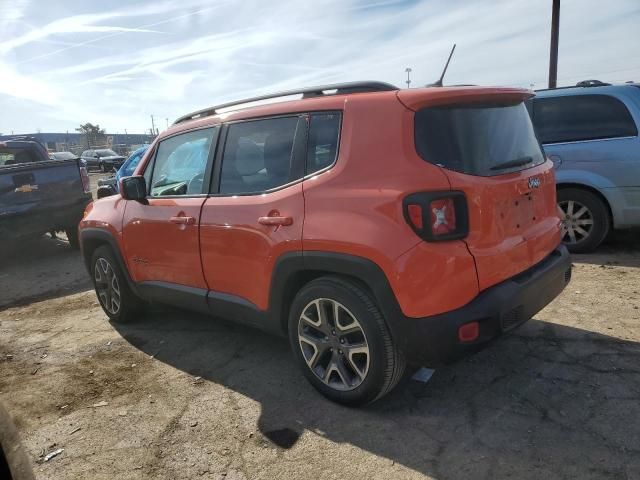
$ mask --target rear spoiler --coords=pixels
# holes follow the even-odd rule
[[[410,89],[405,89],[397,91],[397,96],[400,102],[410,110],[417,111],[424,107],[476,103],[492,103],[497,101],[507,103],[524,101],[535,96],[534,92],[526,89],[495,87],[480,87],[471,86],[467,87],[445,87]]]

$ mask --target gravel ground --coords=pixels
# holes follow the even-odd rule
[[[134,323],[120,326],[109,323],[99,307],[78,253],[69,250],[64,241],[45,238],[4,249],[0,260],[0,400],[13,416],[38,479],[213,478],[217,479],[332,478],[377,479],[640,478],[640,252],[635,231],[587,256],[576,256],[573,281],[562,295],[532,320],[475,357],[435,372],[428,384],[406,379],[391,394],[368,408],[354,410],[331,404],[316,393],[293,364],[286,341],[250,329],[178,310],[156,308]],[[42,456],[61,448],[65,451],[45,463]]]

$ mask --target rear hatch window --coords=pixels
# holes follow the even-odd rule
[[[544,157],[537,139],[524,103],[520,102],[514,104],[476,104],[430,107],[419,110],[415,116],[415,140],[417,152],[424,160],[450,170],[477,176],[493,176],[518,171],[544,163]]]

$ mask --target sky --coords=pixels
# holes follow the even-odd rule
[[[152,114],[160,131],[182,114],[218,103],[293,88],[356,80],[382,80],[406,88],[406,67],[411,67],[411,87],[423,86],[438,79],[453,43],[458,44],[444,84],[501,85],[544,88],[547,82],[551,8],[551,0],[310,0],[155,0],[151,1],[119,0],[0,0],[0,133],[63,132],[86,122],[97,123],[111,133],[142,133],[150,129]],[[617,82],[640,79],[640,0],[562,0],[558,77],[558,85],[570,85],[586,78]]]

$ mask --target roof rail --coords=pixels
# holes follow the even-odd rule
[[[544,91],[554,90],[569,89],[579,87],[585,88],[603,86],[609,86],[613,84],[607,83],[597,80],[591,80],[585,80],[578,82],[574,85],[558,87],[550,88],[536,89],[535,92]]]
[[[190,120],[215,115],[218,110],[235,106],[264,100],[296,95],[302,95],[302,98],[309,98],[318,97],[326,95],[332,95],[373,92],[390,91],[399,90],[399,88],[389,83],[373,81],[361,81],[326,85],[285,91],[224,103],[204,109],[193,112],[178,118],[173,124],[175,125]]]
[[[609,86],[612,84],[599,81],[600,80],[590,79],[592,80],[587,80],[581,81],[576,84],[576,86],[581,87],[586,87],[605,86]]]

